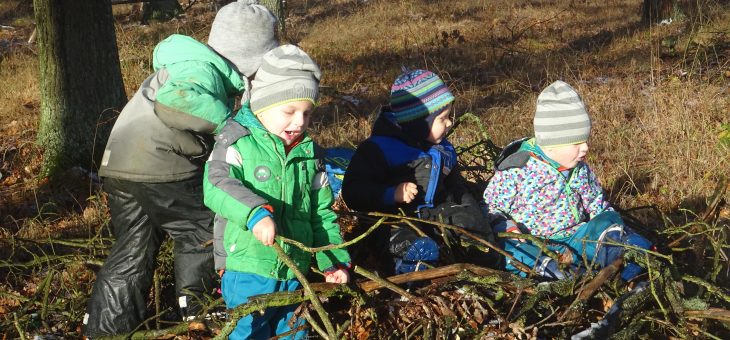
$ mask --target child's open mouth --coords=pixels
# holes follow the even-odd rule
[[[287,137],[292,138],[297,136],[300,132],[301,131],[285,131],[285,135],[286,133]]]

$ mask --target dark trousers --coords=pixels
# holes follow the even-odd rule
[[[203,295],[211,292],[216,281],[213,265],[213,248],[210,242],[213,238],[213,213],[203,205],[202,179],[197,177],[189,180],[165,183],[142,183],[106,178],[103,187],[107,193],[114,234],[116,241],[97,276],[87,308],[85,319],[85,335],[93,337],[128,333],[138,327],[145,318],[146,301],[152,282],[157,254],[166,233],[174,240],[174,263],[176,292],[179,299],[187,304],[187,315],[196,315],[201,309],[201,305],[205,300]]]

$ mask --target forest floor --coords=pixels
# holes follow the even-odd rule
[[[463,0],[440,2],[421,0],[294,0],[289,3],[285,40],[299,44],[323,68],[322,101],[311,126],[312,137],[325,147],[354,146],[367,137],[372,121],[388,98],[390,84],[403,66],[433,69],[445,79],[457,97],[455,109],[462,117],[449,139],[459,148],[478,198],[492,174],[491,162],[498,147],[531,134],[535,101],[542,88],[559,78],[574,86],[586,102],[593,122],[588,163],[595,170],[610,200],[630,224],[657,244],[657,251],[638,260],[650,268],[640,284],[625,285],[608,271],[561,282],[543,283],[467,266],[423,281],[410,300],[395,298],[387,290],[369,291],[366,299],[334,298],[325,306],[349,338],[494,338],[565,338],[610,315],[611,306],[622,306],[624,312],[615,317],[617,337],[673,337],[730,338],[730,270],[728,263],[730,148],[730,4],[726,0],[680,1],[682,12],[669,24],[647,24],[640,19],[641,0],[584,1],[528,0],[507,1]],[[0,332],[6,338],[41,336],[77,337],[95,274],[112,242],[105,198],[95,174],[81,167],[71,169],[52,181],[39,177],[42,145],[35,143],[40,104],[37,45],[27,42],[34,29],[31,1],[7,0],[0,3],[0,279]],[[204,42],[215,13],[211,1],[197,1],[183,14],[170,21],[142,25],[130,5],[114,5],[120,61],[127,95],[131,95],[151,71],[151,52],[157,42],[173,33],[188,34]],[[149,294],[161,297],[159,305],[150,302],[148,328],[169,327],[176,319],[171,276],[171,246],[168,242],[159,253],[159,286]],[[344,230],[378,220],[363,215],[353,220],[342,206]],[[215,333],[193,330],[182,333],[188,337],[210,337]]]

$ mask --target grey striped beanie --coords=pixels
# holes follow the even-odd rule
[[[238,72],[247,77],[251,77],[259,67],[262,55],[279,45],[276,35],[278,24],[277,18],[265,7],[261,5],[255,0],[240,0],[226,5],[218,11],[213,21],[207,43],[210,47],[233,64]]]
[[[321,76],[321,72],[317,64],[302,50],[298,47],[293,45],[282,45],[266,53],[252,83],[250,107],[255,115],[270,108],[290,102],[297,101],[309,101],[316,105],[319,97],[319,91],[318,87]]]
[[[537,103],[534,121],[534,126],[536,142],[539,146],[553,146],[582,143],[588,140],[591,129],[591,121],[584,103],[576,91],[565,82],[558,80],[551,84],[541,92],[537,99]]]

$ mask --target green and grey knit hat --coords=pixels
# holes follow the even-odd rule
[[[591,129],[591,121],[584,103],[576,91],[565,82],[558,80],[551,84],[541,92],[537,99],[537,103],[534,121],[535,138],[538,146],[554,146],[583,143],[588,140]]]
[[[276,106],[295,101],[309,101],[316,105],[319,97],[319,83],[321,76],[321,72],[317,64],[299,47],[290,44],[280,46],[266,53],[252,83],[250,106],[254,115]]]

